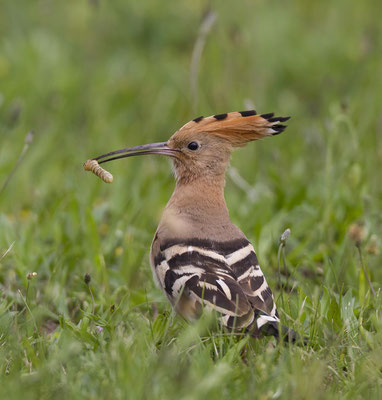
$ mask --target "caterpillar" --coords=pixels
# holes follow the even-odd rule
[[[98,160],[90,159],[85,162],[83,166],[86,172],[87,171],[91,171],[106,183],[112,183],[113,181],[113,175],[109,172],[102,168],[97,161]]]

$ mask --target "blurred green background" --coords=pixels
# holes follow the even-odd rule
[[[227,398],[382,398],[381,254],[382,80],[382,9],[380,1],[252,1],[220,2],[216,1],[92,0],[58,1],[1,0],[0,8],[0,398],[108,398],[218,399]],[[292,117],[284,134],[235,152],[227,178],[226,197],[232,219],[253,242],[261,264],[277,299],[283,322],[310,338],[310,345],[289,347],[270,339],[252,340],[207,330],[208,320],[192,327],[174,315],[161,292],[154,286],[148,261],[149,247],[162,211],[174,187],[169,161],[158,157],[121,160],[109,165],[115,181],[109,186],[81,169],[85,159],[124,147],[165,140],[192,117],[249,109]],[[286,248],[287,270],[279,277],[277,255],[280,234],[288,227],[292,232]],[[360,263],[359,252],[347,231],[358,232],[362,257],[376,293],[373,297]],[[91,275],[90,287],[95,298],[94,313],[90,293],[83,279],[85,272]],[[26,133],[34,130],[33,141],[25,146]],[[14,175],[12,171],[25,145],[24,155]],[[29,272],[38,274],[28,281]]]

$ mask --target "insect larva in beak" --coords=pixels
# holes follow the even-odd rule
[[[87,171],[91,171],[106,183],[111,183],[113,182],[113,178],[112,174],[107,171],[100,166],[96,160],[87,160],[84,164],[84,169]]]

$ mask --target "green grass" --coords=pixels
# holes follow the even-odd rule
[[[381,245],[382,229],[382,90],[382,30],[379,1],[248,1],[229,2],[185,1],[176,2],[134,1],[54,1],[3,0],[0,5],[0,186],[8,178],[21,152],[27,131],[36,131],[24,158],[0,197],[0,399],[25,399],[248,399],[380,399],[382,395]],[[276,297],[283,322],[311,340],[308,346],[286,346],[269,338],[255,340],[210,329],[208,318],[193,326],[178,318],[152,279],[147,253],[161,213],[174,187],[169,161],[157,157],[130,159],[109,165],[116,181],[108,186],[82,170],[82,163],[90,157],[122,147],[166,140],[180,125],[197,116],[245,109],[252,105],[261,113],[272,112],[293,117],[285,134],[250,145],[234,154],[231,164],[247,184],[227,177],[226,195],[232,219],[253,242],[261,264]],[[208,6],[218,17],[208,34],[199,67],[197,98],[190,91],[190,64],[199,29]],[[365,234],[360,247],[376,293],[372,296],[354,243],[347,234],[353,223],[364,223]],[[292,231],[285,250],[287,272],[279,277],[277,255],[280,235],[288,227]],[[85,272],[91,275],[90,286],[95,299],[94,315],[89,289],[84,282]],[[30,272],[38,274],[28,281]]]

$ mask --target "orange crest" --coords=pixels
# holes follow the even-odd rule
[[[253,110],[236,112],[221,114],[208,117],[199,117],[189,122],[179,129],[177,134],[182,134],[202,132],[218,136],[227,140],[235,147],[243,146],[251,141],[261,139],[265,137],[280,134],[287,127],[280,123],[286,121],[291,117],[274,117],[273,113],[259,115]]]

